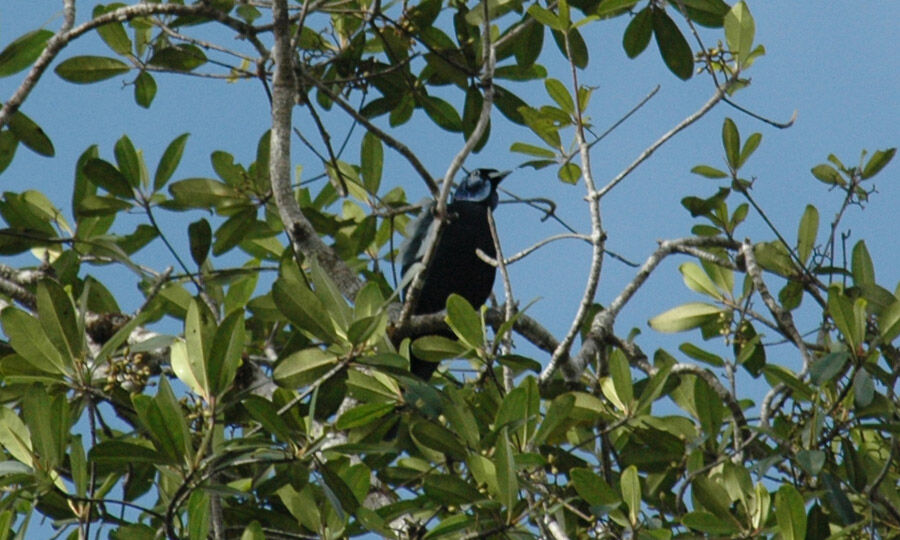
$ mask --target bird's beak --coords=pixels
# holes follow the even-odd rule
[[[495,186],[513,171],[511,170],[502,171],[492,172],[489,175],[489,179]]]

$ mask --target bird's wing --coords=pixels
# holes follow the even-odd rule
[[[401,288],[405,288],[405,284],[417,273],[421,270],[421,263],[430,244],[435,238],[437,228],[433,213],[434,201],[424,202],[422,210],[416,218],[408,224],[406,229],[407,237],[401,245],[398,252],[398,257],[401,267],[401,280],[403,284]]]

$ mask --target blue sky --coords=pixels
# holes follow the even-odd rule
[[[641,263],[661,239],[688,236],[693,221],[678,202],[686,195],[710,196],[720,184],[689,173],[694,165],[704,163],[723,168],[720,129],[724,116],[734,118],[744,138],[756,130],[763,134],[762,144],[744,170],[757,179],[753,194],[788,238],[793,240],[805,204],[816,204],[821,213],[820,240],[840,203],[840,193],[831,193],[808,172],[833,152],[846,163],[857,163],[861,149],[872,151],[900,143],[900,64],[896,52],[900,3],[892,0],[860,2],[750,2],[757,28],[756,39],[768,51],[748,72],[753,84],[734,97],[741,105],[777,121],[786,121],[797,110],[797,123],[780,131],[722,105],[670,142],[602,201],[609,249]],[[22,108],[53,138],[57,157],[44,159],[21,147],[10,167],[0,175],[2,191],[37,189],[45,193],[70,216],[70,198],[75,159],[91,144],[99,144],[101,156],[111,160],[114,141],[126,133],[153,167],[167,144],[183,132],[191,132],[186,153],[174,179],[196,176],[213,177],[208,155],[215,150],[229,151],[242,163],[250,162],[269,121],[267,99],[258,83],[242,81],[232,84],[190,77],[160,77],[157,97],[149,111],[135,105],[126,76],[87,86],[68,84],[49,71]],[[659,95],[593,150],[594,176],[602,186],[663,133],[700,106],[713,93],[709,78],[701,74],[684,83],[666,70],[653,43],[636,61],[627,59],[620,44],[627,17],[601,23],[594,34],[586,35],[591,59],[588,68],[579,75],[581,84],[596,86],[588,113],[600,131],[615,121],[659,83]],[[515,296],[523,303],[540,298],[530,312],[559,337],[565,332],[582,293],[590,256],[587,245],[565,240],[544,249],[510,268]],[[896,208],[900,205],[899,164],[893,163],[874,180],[878,190],[864,211],[851,207],[844,222],[853,242],[864,237],[874,258],[879,283],[892,290],[900,279],[900,240]],[[615,329],[623,336],[631,326],[641,328],[644,351],[651,352],[658,346],[673,347],[692,336],[659,336],[647,327],[646,319],[682,302],[700,299],[683,286],[676,266],[686,259],[672,259],[649,282],[622,313]],[[558,214],[584,233],[589,223],[583,185],[562,185],[551,170],[519,169],[503,185],[523,197],[552,197],[559,205]],[[463,141],[460,135],[442,131],[421,116],[397,132],[435,176],[440,176]],[[54,31],[61,24],[60,2],[6,1],[0,4],[0,49],[23,33],[43,25]],[[496,214],[505,253],[510,254],[562,229],[520,205],[502,205]],[[525,158],[508,150],[513,141],[540,142],[524,128],[510,123],[495,110],[491,142],[466,162],[468,167],[514,168]],[[427,194],[411,168],[387,149],[383,186],[402,185],[413,202]],[[127,312],[140,306],[133,275],[124,269],[90,269],[111,287]],[[607,258],[597,300],[607,304],[633,276],[635,270]],[[79,54],[114,55],[90,35],[72,44],[59,59]],[[163,227],[186,256],[185,217],[163,214]],[[548,37],[542,62],[554,76],[569,84],[562,58]],[[305,178],[319,173],[322,166],[295,139],[293,163],[303,165]],[[550,103],[540,83],[509,85],[534,106]],[[164,251],[154,249],[139,258],[159,269],[174,263]],[[772,239],[752,213],[743,234],[754,240]],[[25,73],[0,80],[0,100],[7,100]],[[301,130],[315,129],[298,109],[294,124]],[[721,33],[703,30],[705,43],[712,46]],[[340,140],[347,124],[336,119],[335,139]],[[78,22],[85,21],[90,12],[81,1]],[[358,148],[351,143],[347,155],[355,159]],[[796,360],[786,354],[784,362],[796,368]]]

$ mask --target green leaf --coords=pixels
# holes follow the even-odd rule
[[[455,475],[443,474],[429,474],[425,479],[423,486],[426,496],[443,506],[457,505],[457,506],[475,503],[486,498],[474,486]]]
[[[633,527],[639,523],[639,518],[641,510],[641,488],[638,473],[636,466],[631,465],[622,472],[620,480],[620,487],[622,498],[629,510],[629,520]]]
[[[356,406],[342,413],[336,422],[335,427],[340,430],[347,430],[367,426],[376,420],[389,414],[396,409],[396,404],[389,402],[374,402]]]
[[[11,409],[5,406],[0,406],[0,443],[12,457],[29,466],[33,465],[31,440],[31,436],[26,426],[16,413]]]
[[[70,374],[73,369],[71,357],[64,357],[56,347],[54,347],[44,330],[41,322],[25,312],[13,307],[9,307],[0,312],[0,319],[2,319],[3,331],[13,349],[27,362],[34,368],[43,372],[63,375]]]
[[[6,77],[15,74],[31,65],[40,55],[43,51],[48,40],[54,35],[53,32],[45,29],[41,29],[26,33],[5,47],[0,54],[0,77]]]
[[[221,395],[230,388],[242,360],[242,356],[247,339],[244,321],[244,313],[242,309],[238,309],[229,314],[221,323],[216,331],[210,351],[206,367],[211,394],[217,396]]]
[[[37,305],[40,322],[49,340],[58,350],[67,366],[71,366],[75,359],[80,359],[83,353],[84,345],[84,338],[81,326],[76,321],[75,307],[71,299],[59,283],[51,279],[46,279],[39,282],[37,288]]]
[[[868,286],[876,284],[875,277],[874,266],[864,241],[860,240],[855,245],[852,251],[851,269],[855,285],[862,287]]]
[[[900,333],[900,301],[896,301],[878,315],[879,321],[879,326],[881,334],[881,339],[887,343],[891,343]]]
[[[864,369],[860,369],[856,373],[853,379],[854,403],[859,408],[863,408],[869,406],[873,401],[875,394],[875,389],[873,380],[870,374]]]
[[[763,136],[757,132],[750,135],[744,144],[741,150],[738,167],[742,167],[758,147]]]
[[[2,130],[0,133],[0,173],[2,173],[10,164],[15,154],[19,141],[17,137],[9,130]]]
[[[132,395],[132,403],[141,423],[150,435],[155,445],[167,462],[172,463],[182,463],[193,456],[190,433],[182,410],[166,377],[159,378],[158,389],[155,397],[138,394]]]
[[[209,223],[206,219],[202,218],[192,223],[188,227],[188,234],[191,256],[195,263],[200,266],[204,263],[207,258],[212,240],[212,232]]]
[[[420,101],[423,108],[431,120],[440,127],[451,132],[462,132],[462,120],[455,108],[451,104],[444,100],[434,96],[423,96]]]
[[[810,381],[816,385],[821,385],[827,383],[835,376],[842,371],[850,358],[850,354],[845,351],[840,351],[828,354],[812,363],[809,371],[810,375]]]
[[[697,302],[692,302],[671,309],[649,320],[649,325],[657,331],[669,333],[678,332],[695,328],[702,325],[719,316],[722,312],[717,306],[709,304]]]
[[[819,225],[819,213],[815,206],[808,204],[801,219],[798,231],[797,252],[798,258],[805,264],[808,260],[814,249]]]
[[[59,466],[66,454],[66,449],[69,436],[69,408],[65,395],[61,394],[52,395],[47,393],[47,387],[40,385],[33,385],[22,399],[22,416],[31,435],[32,446],[42,469],[51,470]]]
[[[863,168],[860,179],[865,180],[874,176],[884,168],[893,158],[896,152],[896,148],[891,148],[887,150],[879,150],[875,152]]]
[[[847,526],[857,522],[860,516],[856,513],[839,480],[835,478],[832,474],[826,472],[820,475],[820,481],[822,482],[825,492],[825,499],[831,509],[838,518],[838,523]]]
[[[781,538],[785,540],[804,540],[806,537],[807,521],[804,498],[793,485],[782,485],[775,495],[775,512]]]
[[[652,9],[653,29],[657,44],[664,61],[671,72],[683,80],[689,79],[693,73],[693,54],[686,40],[673,20],[661,9]]]
[[[51,157],[55,155],[55,150],[52,142],[40,126],[29,117],[19,110],[14,113],[9,119],[8,124],[9,129],[17,140],[33,151],[44,156]]]
[[[112,195],[123,198],[130,199],[134,197],[134,191],[128,180],[115,166],[104,160],[97,158],[90,158],[82,168],[82,171],[89,180],[97,186],[101,187]]]
[[[508,436],[508,432],[506,427],[502,427],[497,438],[494,460],[499,490],[499,501],[506,509],[507,522],[514,516],[514,509],[518,500],[518,480],[516,472],[516,466]]]
[[[206,56],[200,48],[194,45],[188,44],[182,44],[174,46],[166,47],[155,52],[148,62],[151,65],[170,69],[178,71],[189,72],[204,64],[207,60]]]
[[[635,58],[647,48],[653,33],[653,16],[652,9],[648,6],[639,11],[631,20],[626,29],[623,36],[623,47],[626,53],[629,58]],[[608,1],[601,3],[601,8],[610,2]]]
[[[96,82],[111,78],[129,71],[131,66],[113,58],[94,56],[75,56],[60,63],[54,70],[60,77],[69,82],[80,84],[84,84]]]
[[[720,356],[707,351],[691,343],[686,342],[678,346],[679,350],[691,358],[716,367],[721,367],[724,365],[724,361]]]
[[[737,58],[739,66],[743,66],[752,51],[755,32],[755,23],[747,5],[742,0],[733,5],[729,12],[724,16],[724,26],[726,41],[730,50]]]
[[[576,184],[582,175],[581,169],[577,164],[569,162],[560,167],[557,174],[558,178],[565,183],[573,185]]]
[[[707,273],[698,265],[692,262],[681,264],[678,268],[682,274],[686,286],[690,289],[696,292],[707,295],[715,299],[720,300],[723,298],[722,294],[712,281]]]
[[[511,145],[510,150],[511,151],[533,156],[551,159],[555,158],[555,153],[545,148],[520,142],[516,142]]]
[[[456,294],[451,294],[447,301],[447,314],[446,319],[448,324],[457,336],[467,345],[472,348],[478,348],[484,346],[484,332],[481,318],[477,311],[462,297]]]
[[[728,173],[722,171],[713,167],[705,165],[699,165],[692,168],[690,172],[706,177],[706,178],[717,179],[724,178],[728,177]]]
[[[424,336],[413,341],[411,348],[413,354],[420,359],[427,361],[434,362],[450,358],[457,358],[463,356],[471,349],[456,339],[450,339],[443,336],[436,335],[434,336]]]
[[[726,155],[727,160],[730,167],[735,170],[739,169],[740,159],[740,136],[734,122],[729,118],[725,118],[722,129],[722,140]]]
[[[634,401],[632,379],[629,364],[621,350],[616,349],[610,356],[609,361],[609,374],[614,386],[616,395],[620,401],[624,404],[626,410],[631,410]]]
[[[628,10],[638,3],[638,0],[603,0],[595,8],[593,12],[596,15],[602,18],[618,15]]]
[[[206,539],[209,533],[211,515],[209,494],[205,490],[198,489],[191,493],[187,503],[188,527],[188,538],[191,540],[202,540]]]
[[[158,464],[164,461],[163,457],[155,450],[136,441],[134,442],[123,440],[105,440],[90,448],[89,457],[91,462],[124,466],[136,464]]]
[[[685,514],[681,519],[682,524],[689,528],[711,534],[728,534],[737,532],[740,529],[734,525],[729,521],[720,519],[719,517],[709,512],[703,511],[695,511]]]
[[[141,184],[141,165],[138,153],[129,138],[125,134],[115,143],[114,152],[118,168],[132,188],[138,188]]]
[[[202,178],[190,178],[175,182],[169,186],[169,190],[176,202],[187,207],[200,208],[216,208],[232,206],[245,202],[247,198],[230,186],[212,179]]]
[[[547,78],[544,82],[547,93],[560,107],[564,111],[571,115],[575,113],[575,107],[574,102],[570,94],[564,85],[556,79],[551,78]]]
[[[525,125],[525,121],[521,111],[522,107],[528,107],[527,103],[517,96],[502,86],[495,85],[495,104],[503,115],[512,122],[521,125]]]
[[[414,441],[428,449],[444,454],[457,461],[462,461],[466,459],[467,455],[466,449],[460,440],[453,432],[439,424],[426,421],[421,421],[412,425],[410,429],[410,434]]]
[[[561,52],[577,67],[584,70],[588,64],[589,58],[587,46],[583,38],[575,27],[569,29],[567,35],[561,31],[552,31],[553,38]],[[566,37],[568,37],[568,51],[566,45]]]
[[[337,357],[332,353],[316,348],[307,348],[294,353],[280,361],[276,366],[273,372],[273,377],[280,385],[290,388],[297,388],[305,386],[314,382],[337,364]]]
[[[154,181],[154,191],[158,191],[168,182],[178,165],[182,157],[189,133],[185,133],[175,138],[168,146],[161,157],[157,166]]]
[[[157,92],[157,85],[154,78],[149,72],[142,70],[138,75],[134,84],[134,94],[135,102],[142,107],[149,108]]]
[[[362,139],[361,148],[360,164],[362,177],[367,190],[371,193],[377,193],[380,185],[382,175],[384,158],[383,153],[383,146],[381,140],[371,132],[366,132]]]
[[[830,288],[827,302],[828,313],[854,353],[864,337],[866,321],[865,311],[857,307],[858,302],[864,304],[865,300],[858,298],[855,302],[843,294],[839,286],[834,285]]]
[[[125,30],[121,22],[113,21],[100,26],[96,30],[105,43],[116,53],[125,56],[131,54],[132,43]],[[100,5],[96,5],[93,11],[93,17],[97,17],[104,14],[115,10],[119,6],[113,5],[106,6]]]
[[[569,473],[571,481],[575,488],[576,493],[589,504],[593,507],[603,510],[612,509],[618,507],[621,503],[621,498],[617,492],[599,476],[589,469],[585,468],[574,468]]]
[[[810,169],[815,178],[828,185],[834,185],[845,186],[846,182],[845,181],[838,171],[829,165],[825,164],[820,164]]]
[[[562,25],[558,16],[551,11],[536,4],[532,4],[527,11],[532,18],[541,24],[557,31],[564,31],[565,29]]]

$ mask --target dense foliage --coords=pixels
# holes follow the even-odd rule
[[[890,162],[895,149],[875,151],[848,165],[832,154],[810,172],[839,198],[840,212],[826,227],[811,204],[795,229],[748,240],[741,225],[751,211],[769,222],[742,170],[762,141],[759,133],[743,136],[731,118],[722,125],[723,168],[697,164],[693,172],[721,183],[714,196],[687,194],[681,203],[697,220],[688,236],[662,242],[607,307],[594,302],[607,241],[599,202],[658,146],[748,84],[746,72],[762,54],[748,4],[708,0],[592,0],[381,3],[364,0],[141,2],[99,5],[76,26],[75,1],[65,0],[62,29],[27,31],[0,51],[0,76],[28,75],[0,112],[0,170],[6,169],[20,147],[52,157],[53,142],[27,114],[29,92],[49,70],[75,84],[127,76],[137,105],[152,108],[157,86],[169,77],[203,72],[226,79],[259,79],[273,110],[272,130],[260,136],[255,162],[239,163],[225,150],[211,154],[214,178],[181,178],[176,174],[189,135],[176,136],[153,165],[126,135],[111,148],[88,147],[74,166],[70,212],[62,212],[38,189],[2,194],[0,252],[16,263],[0,265],[0,448],[0,539],[26,535],[42,515],[71,538],[336,538],[374,533],[385,537],[669,538],[705,535],[740,538],[892,537],[900,533],[897,373],[900,369],[900,289],[878,282],[867,245],[859,241],[842,257],[841,216],[869,198],[871,179]],[[510,148],[563,182],[583,185],[593,260],[567,335],[555,336],[511,301],[480,310],[454,296],[439,315],[410,317],[385,274],[402,229],[416,209],[382,171],[386,152],[401,154],[442,206],[464,159],[489,141],[491,122],[515,122],[526,136]],[[653,37],[663,64],[678,78],[709,77],[712,98],[605,186],[596,184],[591,168],[591,88],[578,82],[590,63],[582,31],[617,17],[631,18],[621,42],[630,58],[645,53]],[[653,346],[653,334],[617,336],[615,318],[664,258],[676,254],[687,260],[678,268],[697,301],[646,314],[654,330],[686,335],[678,353]],[[405,146],[403,125],[423,114],[439,129],[459,134],[459,154],[451,164],[424,164]],[[317,150],[330,182],[312,187],[292,185],[291,114],[296,106],[318,123],[294,138]],[[181,259],[157,224],[173,213],[189,215],[190,261]],[[335,146],[329,135],[335,113],[363,128],[357,158]],[[116,288],[136,279],[146,300],[137,311],[122,314]],[[87,33],[98,33],[109,49],[87,56],[67,55],[67,45]],[[409,374],[410,351],[444,364],[429,382]],[[538,60],[551,54],[571,65],[571,81],[552,79]],[[506,86],[508,80],[542,88],[543,103],[530,103]],[[741,370],[767,389],[761,396],[742,393],[735,382]],[[447,324],[458,339],[402,337]],[[134,262],[136,253],[167,249],[157,268]],[[94,277],[99,266],[121,270],[117,284]],[[180,335],[159,334],[159,324],[176,320],[184,327]],[[720,40],[705,47],[700,34]]]

